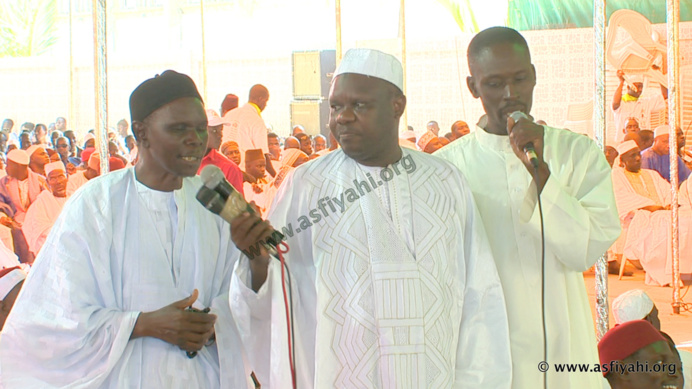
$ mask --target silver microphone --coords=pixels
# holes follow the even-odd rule
[[[530,142],[523,146],[523,150],[525,154],[530,162],[534,167],[534,168],[538,168],[538,159],[536,151],[534,146],[532,142]],[[508,116],[513,119],[516,124],[520,119],[524,119],[531,120],[528,115],[521,111],[515,111]]]

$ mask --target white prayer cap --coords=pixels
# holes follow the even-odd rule
[[[415,132],[410,130],[409,130],[402,132],[399,137],[399,138],[404,139],[416,138]]]
[[[426,131],[419,139],[417,143],[418,146],[420,150],[424,150],[428,143],[437,137],[434,133],[430,131]]]
[[[82,143],[85,144],[88,140],[95,139],[95,135],[91,133],[87,133],[84,138]]]
[[[626,292],[617,297],[612,303],[612,308],[613,314],[616,324],[621,324],[630,321],[643,319],[652,311],[654,304],[650,297],[641,289],[634,289]]]
[[[389,82],[397,87],[403,92],[403,70],[401,62],[393,56],[374,49],[360,48],[351,49],[346,52],[333,76],[334,79],[341,74],[352,73],[378,78]]]
[[[42,146],[36,145],[31,145],[26,151],[27,155],[30,156],[39,149],[44,149],[45,152],[45,150]]]
[[[222,118],[212,109],[207,109],[206,112],[209,127],[213,127],[218,126],[224,124],[229,124],[231,123],[227,120]]]
[[[14,149],[8,153],[7,158],[8,160],[12,161],[21,165],[29,165],[30,158],[26,151],[19,149]]]
[[[26,277],[26,273],[18,267],[12,268],[4,269],[0,271],[0,301],[4,300],[7,295],[19,282],[23,281]]]
[[[654,133],[654,138],[664,135],[668,135],[670,132],[670,127],[671,126],[663,124],[665,125],[661,125],[655,128]]]
[[[617,148],[619,155],[622,155],[627,152],[634,149],[634,148],[638,148],[638,146],[636,142],[632,140],[628,140],[620,144]]]
[[[46,175],[47,178],[51,172],[55,170],[60,170],[64,172],[66,172],[65,166],[64,165],[62,161],[57,161],[46,164],[44,167]]]

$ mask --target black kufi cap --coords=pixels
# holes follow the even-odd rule
[[[171,70],[167,70],[161,74],[147,80],[142,83],[132,92],[129,102],[131,117],[131,121],[142,121],[152,113],[161,107],[177,99],[187,97],[194,97],[202,100],[194,82],[189,76]]]

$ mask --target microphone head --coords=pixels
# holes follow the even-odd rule
[[[211,164],[204,167],[200,173],[200,177],[204,184],[204,186],[210,189],[215,189],[225,178],[223,172],[216,166]]]
[[[196,198],[203,206],[213,213],[220,214],[224,206],[224,202],[220,195],[215,191],[205,186],[202,186],[197,193]]]
[[[514,121],[515,123],[519,121],[521,118],[526,119],[530,120],[530,119],[524,112],[520,111],[515,111],[509,115]]]

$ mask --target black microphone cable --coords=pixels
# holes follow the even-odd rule
[[[547,372],[549,367],[547,353],[547,330],[545,310],[545,285],[546,281],[545,272],[545,237],[544,222],[542,204],[540,193],[538,193],[539,172],[538,161],[537,159],[531,158],[531,163],[533,167],[533,178],[536,186],[537,194],[537,200],[540,220],[541,240],[541,309],[543,338],[543,347],[544,361],[546,369],[543,373],[543,388],[547,389]]]

